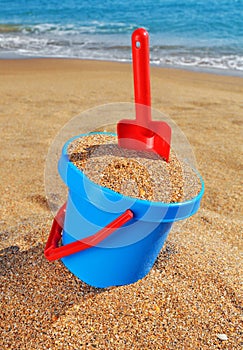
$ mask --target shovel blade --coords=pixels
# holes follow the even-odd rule
[[[118,144],[120,147],[130,149],[141,151],[150,151],[156,153],[168,162],[169,158],[171,138],[171,128],[167,123],[159,121],[151,121],[147,127],[140,124],[135,120],[129,120],[123,119],[117,124]]]

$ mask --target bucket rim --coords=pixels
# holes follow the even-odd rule
[[[132,197],[124,195],[106,187],[100,185],[96,183],[89,179],[87,175],[80,169],[75,166],[69,159],[68,152],[68,148],[69,144],[78,138],[88,136],[94,134],[101,134],[106,135],[117,136],[117,134],[113,132],[92,131],[90,132],[81,134],[74,136],[67,141],[65,143],[62,149],[62,155],[66,158],[68,162],[68,166],[79,175],[84,177],[85,181],[87,181],[90,185],[95,187],[103,191],[108,195],[113,196],[117,196],[117,197],[132,201],[136,200],[136,203],[143,205],[147,205],[155,207],[165,207],[176,208],[181,207],[187,205],[191,205],[199,201],[200,202],[203,195],[205,191],[205,185],[202,177],[197,170],[192,168],[193,171],[195,172],[199,179],[201,184],[201,189],[199,193],[195,196],[190,199],[179,202],[172,202],[150,201],[145,199],[141,199],[136,197]]]

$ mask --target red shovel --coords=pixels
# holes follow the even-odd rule
[[[139,28],[132,33],[132,45],[133,67],[136,116],[136,120],[129,120],[125,119],[118,122],[117,126],[118,142],[119,146],[124,148],[145,151],[151,151],[157,153],[168,162],[169,158],[171,138],[171,127],[165,122],[151,120],[151,106],[150,85],[149,34],[145,29]]]

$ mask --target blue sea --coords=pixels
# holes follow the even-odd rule
[[[213,70],[217,72],[243,75],[243,0],[132,0],[82,0],[0,0],[0,58],[45,57],[58,57],[131,62],[130,36],[137,27],[144,27],[149,31],[150,39],[151,64],[160,66],[196,69],[203,71]]]

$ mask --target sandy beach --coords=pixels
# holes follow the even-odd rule
[[[130,64],[96,61],[53,59],[25,59],[21,60],[0,60],[0,118],[1,124],[0,153],[1,157],[0,274],[1,303],[0,326],[0,349],[105,349],[242,349],[243,343],[242,326],[242,137],[243,111],[243,78],[171,69],[151,67],[152,105],[175,121],[189,140],[197,160],[198,169],[205,182],[205,193],[200,210],[184,224],[179,232],[172,231],[151,272],[143,279],[132,285],[102,289],[92,288],[72,275],[59,260],[51,263],[46,260],[43,253],[53,219],[46,199],[44,177],[45,162],[49,147],[58,132],[73,117],[90,108],[114,102],[133,102],[132,68]],[[95,121],[87,120],[86,129]]]

